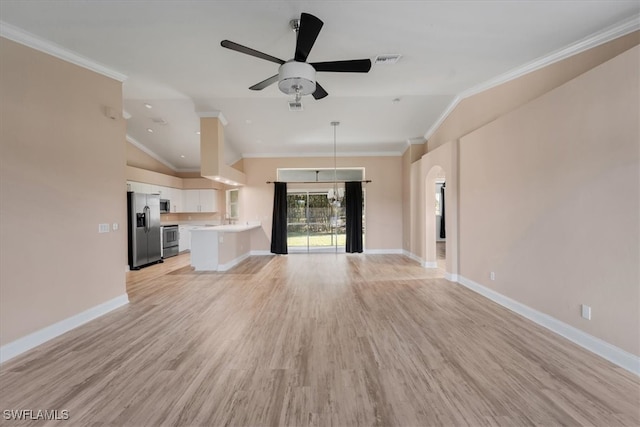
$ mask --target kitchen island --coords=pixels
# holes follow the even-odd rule
[[[262,227],[259,222],[248,222],[250,223],[239,225],[227,225],[195,227],[191,229],[191,265],[198,271],[226,271],[236,265],[249,256],[251,243],[251,231]]]

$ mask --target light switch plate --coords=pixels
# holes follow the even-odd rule
[[[583,304],[581,306],[581,314],[584,319],[591,320],[591,307]]]
[[[110,231],[110,227],[109,224],[102,223],[100,224],[99,225],[99,233],[107,233]]]

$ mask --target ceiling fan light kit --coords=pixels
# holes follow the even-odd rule
[[[311,65],[305,62],[288,61],[280,66],[278,76],[279,79],[278,86],[281,92],[290,95],[303,95],[301,96],[312,94],[316,91],[315,70]]]
[[[346,72],[367,73],[371,67],[371,59],[334,61],[311,63],[305,62],[321,30],[323,23],[320,19],[310,14],[302,13],[300,19],[291,20],[290,25],[297,35],[295,55],[289,62],[228,40],[223,40],[220,45],[225,48],[279,64],[278,74],[270,77],[250,87],[251,90],[262,90],[277,81],[280,91],[288,95],[295,95],[295,102],[299,103],[302,96],[311,94],[316,100],[325,98],[328,94],[316,80],[315,72]]]

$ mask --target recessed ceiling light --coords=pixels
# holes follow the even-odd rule
[[[185,156],[183,155],[179,156],[182,158],[185,158]]]
[[[152,133],[154,132],[153,129],[149,128],[147,128],[147,132]]]
[[[200,131],[196,131],[195,134],[199,135],[202,133]]]
[[[151,109],[153,108],[151,104],[147,103],[144,104],[144,105],[147,109]]]

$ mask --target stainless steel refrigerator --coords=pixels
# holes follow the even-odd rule
[[[161,256],[160,202],[159,195],[128,192],[127,197],[128,219],[128,257],[130,269],[137,270],[144,266],[162,261]]]

